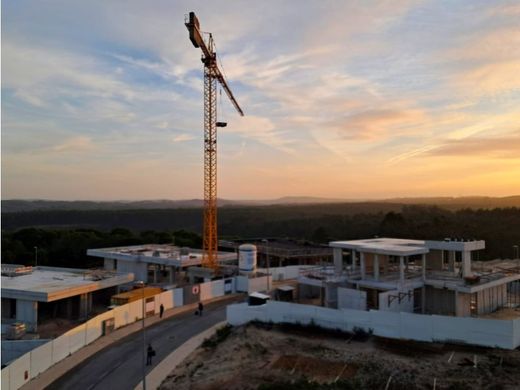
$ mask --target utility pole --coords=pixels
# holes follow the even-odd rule
[[[38,247],[36,246],[34,246],[35,254],[35,267],[37,266],[38,262]]]
[[[269,265],[270,261],[269,256],[269,243],[267,239],[263,239],[262,242],[265,243],[266,247],[266,259],[267,277],[267,293],[269,293],[270,286],[269,281]]]
[[[141,286],[142,290],[142,343],[143,347],[142,360],[142,383],[143,385],[141,389],[146,390],[146,347],[145,324],[145,318],[146,314],[145,309],[145,285],[144,281],[137,281],[135,285]]]

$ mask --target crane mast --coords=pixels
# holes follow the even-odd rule
[[[194,12],[190,12],[185,24],[189,32],[189,37],[194,47],[201,49],[202,55],[201,60],[204,66],[204,210],[203,233],[203,256],[202,265],[214,269],[218,267],[217,258],[218,245],[217,226],[217,127],[225,127],[227,123],[217,122],[216,95],[217,82],[222,86],[231,102],[240,115],[244,115],[218,66],[212,34],[209,34],[208,43],[203,39],[198,19]]]

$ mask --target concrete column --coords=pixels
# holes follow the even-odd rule
[[[342,255],[342,248],[333,248],[333,256],[335,271],[336,274],[341,274],[343,266]]]
[[[365,262],[364,253],[362,252],[360,252],[360,265],[361,279],[365,279],[365,275],[366,271]]]
[[[171,266],[169,272],[169,280],[170,284],[173,284],[175,280],[175,271],[173,266]]]
[[[80,298],[79,309],[79,319],[83,319],[87,318],[88,314],[88,294],[86,293],[84,294],[82,294],[78,297]]]
[[[38,301],[32,301],[17,299],[16,302],[16,320],[25,323],[28,331],[37,331],[38,307]]]
[[[455,270],[455,251],[449,251],[449,261],[448,268],[450,272],[454,272]]]
[[[457,316],[459,315],[459,301],[458,292],[459,291],[455,290],[454,299],[455,299],[454,306],[455,311],[454,315]],[[450,255],[451,257],[451,252]]]
[[[426,288],[424,285],[421,289],[421,313],[424,314],[425,314],[426,300]],[[423,256],[425,256],[424,254]]]
[[[353,250],[351,251],[352,261],[352,271],[355,271],[356,269],[356,261],[357,263],[356,257],[357,255],[355,250]]]
[[[374,278],[376,281],[379,280],[379,258],[378,254],[374,254],[374,260],[373,264],[374,270]]]
[[[73,310],[73,297],[70,297],[65,299],[66,309],[66,315],[68,319],[72,318]],[[55,317],[58,312],[56,311],[59,310],[59,305],[60,305],[59,301],[57,301],[53,304],[57,305],[55,306],[55,310],[53,314],[53,318]]]
[[[463,277],[470,276],[472,275],[471,266],[471,252],[469,251],[463,251],[462,254],[462,275]]]
[[[422,254],[422,277],[423,281],[426,280],[426,254]]]
[[[403,285],[405,280],[405,276],[404,278],[405,272],[404,273],[405,268],[404,261],[404,256],[400,256],[400,264],[399,268],[400,272],[400,281],[401,285]]]
[[[108,258],[104,258],[104,269],[109,270],[114,270],[116,269],[115,264],[115,260],[113,259]]]

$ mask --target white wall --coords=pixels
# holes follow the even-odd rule
[[[50,341],[47,339],[37,339],[35,340],[2,340],[1,345],[1,361],[2,365],[3,365],[42,345]]]
[[[272,282],[272,278],[269,274],[269,276],[265,276],[261,277],[247,279],[248,284],[247,288],[247,292],[250,293],[258,291],[266,291],[268,286],[268,284],[271,289],[273,286]]]
[[[394,290],[390,291],[379,293],[379,310],[384,311],[402,312],[406,312],[413,313],[414,309],[414,297],[413,290],[403,291]],[[407,294],[406,296],[402,295],[399,301],[399,294]]]
[[[174,290],[174,307],[183,306],[183,289],[181,288],[179,288]]]
[[[337,305],[338,309],[343,308],[347,308],[359,310],[366,310],[366,301],[367,293],[361,290],[338,287],[337,290]]]
[[[142,318],[142,300],[138,300],[128,304],[119,306],[98,316],[77,327],[70,330],[61,336],[19,357],[8,366],[2,370],[2,390],[15,390],[50,367],[86,345],[101,337],[103,322],[108,319],[114,319],[116,329],[132,323]],[[177,307],[183,306],[183,288],[174,289],[155,295],[155,313],[159,312],[160,303],[164,305],[165,310]],[[200,299],[205,300],[224,295],[224,279],[211,282],[200,284],[201,290]],[[266,283],[265,278],[260,281],[245,278],[245,292],[251,287],[250,280],[254,283]],[[28,380],[23,379],[27,370]],[[118,266],[124,262],[118,261]]]
[[[232,325],[241,325],[255,319],[263,321],[298,323],[306,324],[312,321],[321,326],[328,328],[350,331],[355,327],[360,327],[367,331],[372,330],[375,335],[398,339],[405,339],[423,341],[460,342],[475,345],[513,349],[520,346],[520,320],[501,320],[430,315],[425,315],[402,312],[403,313],[375,310],[366,311],[347,309],[332,309],[307,305],[302,305],[285,302],[270,302],[259,306],[249,306],[245,303],[227,306],[227,320]]]
[[[236,282],[236,291],[241,292],[247,292],[248,290],[248,278],[245,276],[238,276],[235,278]]]
[[[31,301],[20,299],[16,299],[16,320],[22,322],[26,324],[27,330],[32,331],[37,331],[37,323],[38,301]]]
[[[515,333],[514,341],[514,345],[520,345],[520,319],[516,319],[513,321],[514,335]]]
[[[121,260],[117,260],[117,271],[124,273],[133,273],[136,281],[140,280],[143,281],[148,282],[148,264],[143,262],[127,261]]]
[[[272,276],[272,281],[277,281],[291,279],[297,279],[299,276],[299,272],[303,269],[315,267],[316,266],[300,265],[295,265],[297,266],[275,267],[269,268],[269,272]],[[267,268],[258,268],[257,271],[260,272],[267,273]]]

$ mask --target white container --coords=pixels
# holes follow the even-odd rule
[[[243,244],[239,246],[239,270],[245,272],[255,272],[257,264],[257,249],[255,245],[249,244]]]

